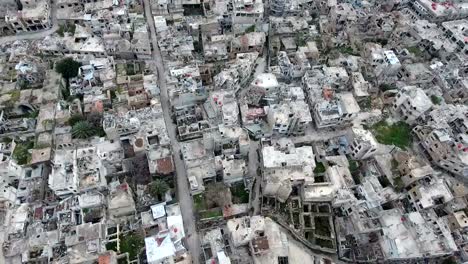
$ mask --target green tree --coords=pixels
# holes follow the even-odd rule
[[[456,258],[452,256],[450,257],[449,257],[443,260],[442,263],[443,264],[456,264],[457,262]]]
[[[68,121],[68,123],[70,126],[74,126],[77,123],[85,120],[85,119],[82,115],[78,114],[74,114],[76,115],[71,116]]]
[[[69,79],[70,79],[77,76],[78,74],[79,68],[82,64],[76,61],[71,58],[65,58],[56,64],[56,72],[57,72],[62,75],[62,77],[66,80],[67,84],[68,87],[69,83]]]
[[[169,189],[169,185],[164,181],[160,179],[157,179],[151,183],[149,187],[149,191],[150,193],[153,197],[157,197],[160,201],[161,196],[165,194]]]
[[[56,67],[56,71],[61,74],[63,78],[68,79],[75,77],[78,75],[79,68],[82,64],[76,61],[71,58],[66,58],[57,63]]]
[[[27,141],[29,142],[17,142],[17,143],[12,155],[19,165],[23,165],[28,163],[30,161],[31,155],[28,151],[33,148],[35,142],[31,141]]]
[[[128,252],[130,260],[132,260],[137,259],[140,251],[144,246],[145,245],[144,240],[142,236],[136,233],[131,233],[131,234],[123,236],[120,241],[120,252],[123,253]]]
[[[439,97],[435,95],[431,95],[430,100],[431,98],[432,103],[438,105],[441,103],[442,99]]]
[[[245,33],[248,33],[255,32],[255,25],[251,25],[253,26],[248,26],[250,27],[246,28]]]
[[[72,130],[72,137],[75,138],[85,139],[90,137],[94,135],[95,133],[95,129],[89,122],[85,121],[80,121],[73,125]]]

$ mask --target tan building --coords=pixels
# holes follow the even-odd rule
[[[30,32],[40,30],[47,29],[51,27],[51,17],[50,2],[47,0],[30,0],[26,1],[20,1],[22,10],[8,10],[5,16],[5,22],[9,25],[11,29],[14,33],[25,32]]]
[[[468,227],[468,218],[465,212],[463,211],[457,211],[459,212],[455,212],[448,216],[448,218],[449,226],[451,230],[455,230],[463,228]]]

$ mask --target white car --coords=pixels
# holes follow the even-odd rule
[[[190,187],[192,191],[197,190],[199,186],[197,181],[196,177],[192,176],[188,178],[190,185]]]

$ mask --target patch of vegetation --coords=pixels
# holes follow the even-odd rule
[[[351,173],[353,180],[357,186],[358,185],[361,184],[361,176],[359,172],[360,170],[360,163],[357,161],[348,159],[349,167],[348,167]]]
[[[17,81],[18,87],[19,85],[20,90],[25,90],[30,88],[29,85],[30,85],[29,82],[23,79],[21,79]]]
[[[21,92],[19,90],[15,90],[8,93],[10,95],[10,99],[9,101],[13,103],[18,102],[20,98]]]
[[[117,98],[116,91],[114,90],[110,90],[110,94],[111,100],[113,100]]]
[[[386,39],[380,38],[376,38],[378,39],[374,39],[373,42],[377,43],[383,46],[387,45],[388,44],[388,40]]]
[[[358,104],[362,110],[370,110],[372,107],[372,101],[371,97],[367,97],[362,100],[358,102]]]
[[[372,126],[372,129],[376,138],[378,142],[387,145],[394,145],[403,149],[407,148],[411,143],[412,139],[411,138],[411,127],[406,123],[401,121],[390,125],[385,121],[381,121]]]
[[[342,46],[338,48],[338,51],[344,54],[346,54],[354,56],[359,56],[359,53],[354,51],[351,47],[347,46]]]
[[[65,27],[64,25],[59,25],[59,27],[57,31],[56,31],[60,37],[64,37]]]
[[[250,27],[246,28],[245,33],[248,33],[255,32],[255,25],[251,25],[253,26],[248,26]]]
[[[306,46],[307,42],[307,35],[302,32],[299,32],[295,37],[295,41],[297,46],[299,47]]]
[[[79,121],[73,125],[71,132],[73,138],[86,139],[96,135],[96,131],[94,127],[87,121]]]
[[[2,144],[3,143],[7,143],[7,144],[12,142],[12,138],[8,137],[5,137],[1,139]]]
[[[348,160],[349,164],[349,169],[351,173],[354,173],[358,171],[360,166],[359,167],[359,163],[357,161],[353,160]]]
[[[333,249],[334,247],[333,246],[333,242],[331,240],[316,238],[316,240],[315,240],[317,245],[321,247],[328,248],[329,248]]]
[[[69,81],[70,79],[76,77],[78,74],[80,66],[81,68],[81,63],[76,61],[71,58],[66,58],[57,63],[55,68],[57,73],[61,74],[62,76],[66,81],[66,88],[69,89]]]
[[[75,24],[72,24],[68,25],[68,32],[72,35],[74,35],[76,30],[76,26]]]
[[[411,47],[407,47],[407,50],[412,53],[417,57],[421,57],[422,56],[422,52],[417,46],[413,46]]]
[[[82,121],[86,121],[85,120],[84,116],[79,114],[74,114],[76,115],[71,116],[68,121],[68,125],[73,126],[77,123]]]
[[[74,24],[66,24],[64,25],[59,25],[59,27],[57,31],[56,31],[59,36],[64,37],[65,34],[63,33],[67,32],[71,34],[71,35],[75,35],[74,34],[76,30],[76,25]]]
[[[34,119],[38,117],[39,113],[39,111],[37,110],[33,110],[35,111],[30,112],[27,117],[30,118]]]
[[[82,139],[93,137],[93,136],[104,137],[106,136],[106,134],[102,127],[102,116],[100,113],[92,112],[85,117],[81,115],[74,115],[68,120],[68,124],[72,127],[72,136],[76,138],[84,138]]]
[[[393,158],[391,161],[392,171],[395,173],[398,169],[399,164],[397,160]]]
[[[443,264],[454,264],[458,263],[455,258],[456,257],[450,256],[452,257],[449,257],[443,260],[442,263]]]
[[[246,191],[245,186],[243,183],[239,183],[237,184],[233,184],[230,188],[231,193],[233,202],[235,204],[244,203],[248,203],[249,201],[249,193]]]
[[[42,121],[42,125],[47,129],[52,128],[50,127],[54,124],[54,120],[52,119],[46,119]]]
[[[117,252],[117,243],[115,242],[110,242],[106,244],[106,249],[108,250],[112,250],[116,252]]]
[[[206,208],[209,209],[221,207],[226,206],[224,205],[229,204],[232,202],[230,193],[228,187],[221,182],[216,182],[218,183],[212,183],[205,185],[205,190],[204,195]]]
[[[118,94],[122,94],[124,91],[124,89],[122,85],[118,85],[116,91]]]
[[[327,170],[326,169],[323,163],[321,162],[317,162],[314,171],[315,174],[323,173]]]
[[[162,197],[168,192],[170,188],[168,184],[163,180],[159,179],[157,179],[150,183],[149,188],[149,192],[151,195],[159,200],[162,200]]]
[[[430,98],[433,104],[438,105],[440,104],[442,100],[439,96],[433,95],[432,94]]]
[[[199,41],[195,39],[193,41],[194,50],[197,52],[201,52],[203,50],[203,46],[201,45],[200,41]]]
[[[323,174],[322,176],[314,175],[314,182],[317,183],[321,183],[325,182],[325,177]]]
[[[396,85],[394,84],[381,83],[379,87],[382,92],[384,92],[389,90],[393,90],[397,89]]]
[[[203,194],[196,194],[198,195],[193,195],[193,202],[196,210],[199,211],[206,209],[205,202],[205,200]]]
[[[321,216],[319,217],[315,217],[315,233],[319,235],[329,237],[331,234],[331,229],[329,221],[329,219],[330,218]]]
[[[51,147],[50,144],[43,144],[45,143],[40,144],[42,143],[38,143],[34,145],[34,149],[42,149],[46,148]]]
[[[27,141],[25,142],[17,142],[12,157],[16,160],[19,165],[23,165],[28,163],[31,159],[31,153],[28,151],[34,147],[34,142],[32,141]]]
[[[394,178],[394,183],[393,185],[395,190],[399,192],[402,192],[404,188],[404,184],[402,179],[400,178],[402,177],[398,177]]]
[[[73,96],[71,96],[69,88],[68,89],[65,85],[64,87],[60,81],[59,88],[60,86],[60,91],[63,99],[69,102],[71,102],[76,98]]]
[[[200,219],[205,219],[218,217],[222,217],[223,215],[222,210],[217,208],[213,209],[212,209],[205,211],[203,211],[199,213]]]
[[[127,70],[126,68],[127,75],[134,75],[136,74],[135,69],[135,65],[132,63],[128,63],[127,65],[126,63]]]
[[[145,245],[143,237],[138,234],[134,233],[130,234],[128,234],[122,237],[120,241],[120,253],[124,253],[128,251],[130,260],[138,259],[138,255],[140,251],[144,246]]]

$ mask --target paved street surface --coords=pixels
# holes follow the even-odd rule
[[[150,35],[153,48],[152,56],[156,64],[158,75],[158,82],[161,93],[161,102],[164,114],[164,117],[168,133],[171,140],[175,167],[177,176],[177,182],[178,198],[180,205],[186,233],[187,242],[187,246],[192,256],[193,263],[199,263],[200,249],[200,244],[196,228],[192,198],[190,192],[184,163],[180,158],[180,146],[176,136],[176,128],[172,121],[165,77],[165,71],[161,54],[158,45],[156,32],[153,15],[152,16],[149,0],[144,0],[144,4],[145,14],[150,31]]]
[[[291,139],[295,144],[304,143],[308,143],[320,141],[324,141],[337,137],[345,135],[350,131],[350,128],[338,129],[323,129],[319,130],[315,129],[313,124],[310,125],[310,126],[306,128],[305,134],[304,136],[292,137]]]
[[[257,170],[259,167],[259,162],[257,150],[260,148],[260,142],[251,140],[250,143],[249,155],[248,164],[248,172],[249,174],[255,181],[252,191],[251,197],[252,197],[251,201],[251,205],[253,208],[253,215],[258,215],[260,212],[260,201],[259,196],[261,179],[261,175],[257,175]]]
[[[10,42],[18,40],[33,40],[45,38],[47,36],[52,34],[57,31],[59,27],[57,21],[56,16],[56,12],[57,12],[55,3],[51,3],[51,12],[52,28],[46,30],[34,32],[26,32],[16,35],[0,37],[0,45]]]

